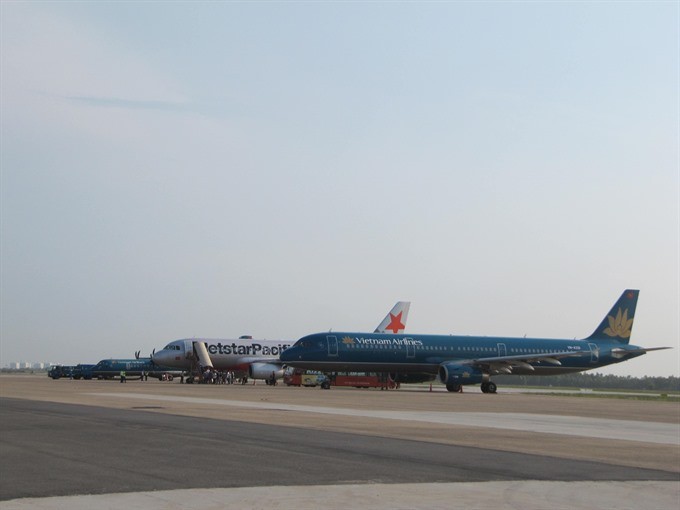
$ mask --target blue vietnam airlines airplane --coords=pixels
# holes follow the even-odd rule
[[[425,335],[394,335],[363,333],[317,333],[302,338],[280,355],[281,361],[293,367],[326,371],[368,371],[390,373],[393,380],[412,382],[432,380],[437,376],[450,392],[460,391],[463,385],[480,384],[484,393],[496,393],[497,386],[489,377],[500,374],[533,375],[553,375],[588,370],[628,360],[654,350],[665,349],[669,347],[645,348],[629,345],[633,322],[639,291],[626,289],[592,335],[582,340],[536,339],[525,338]]]

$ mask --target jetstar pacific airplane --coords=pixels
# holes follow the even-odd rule
[[[365,333],[318,333],[303,337],[281,355],[281,361],[293,367],[324,371],[359,371],[392,373],[391,379],[415,378],[432,379],[437,375],[450,392],[460,391],[462,385],[480,384],[484,393],[496,393],[497,385],[489,379],[496,374],[549,375],[583,371],[625,361],[652,351],[670,347],[646,348],[629,345],[633,322],[639,291],[626,289],[592,335],[582,340],[562,340],[496,337],[422,335],[389,335]]]
[[[279,359],[280,354],[292,345],[293,341],[279,340],[255,340],[248,336],[243,336],[238,339],[213,339],[197,338],[172,341],[161,350],[152,354],[152,361],[159,365],[168,366],[189,371],[198,364],[202,367],[210,367],[220,370],[230,370],[243,373],[254,379],[269,379],[273,371],[277,378],[283,377],[283,365]],[[410,302],[398,302],[378,326],[374,332],[381,333],[392,332],[392,334],[403,333],[409,312]]]

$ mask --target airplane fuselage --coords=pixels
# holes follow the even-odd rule
[[[200,342],[204,344],[210,357],[214,369],[221,370],[227,370],[248,372],[252,364],[259,364],[278,363],[280,354],[287,348],[292,345],[292,341],[278,340],[258,340],[250,338],[228,339],[216,339],[197,338],[172,341],[161,350],[154,353],[152,357],[153,362],[186,370],[191,370],[195,342]],[[272,368],[267,368],[270,373]]]
[[[639,349],[618,342],[606,343],[583,340],[567,340],[441,335],[388,335],[340,332],[336,333],[317,333],[302,338],[281,356],[281,360],[292,367],[330,371],[367,371],[438,374],[440,365],[447,363],[464,363],[474,359],[477,365],[485,362],[492,366],[497,358],[509,359],[516,356],[517,360],[512,369],[512,374],[557,374],[587,370],[619,362],[641,354],[637,352],[626,353],[622,351]],[[545,355],[545,360],[538,359],[529,363],[521,363],[522,358]],[[550,357],[560,353],[559,363]]]

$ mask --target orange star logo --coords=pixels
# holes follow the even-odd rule
[[[384,329],[391,330],[395,334],[404,329],[405,325],[401,321],[402,313],[404,312],[400,312],[396,316],[391,313],[390,314],[391,321],[389,325]]]
[[[353,344],[355,343],[352,337],[347,336],[342,339],[343,344]]]

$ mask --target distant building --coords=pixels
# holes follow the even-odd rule
[[[24,370],[28,369],[33,370],[43,370],[48,369],[56,364],[49,362],[29,362],[21,361],[17,362],[13,360],[12,362],[6,363],[3,367],[3,369],[16,370]]]

